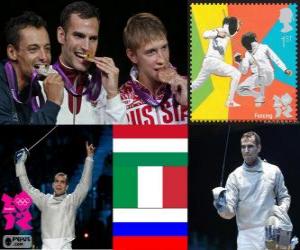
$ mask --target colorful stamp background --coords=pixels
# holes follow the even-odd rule
[[[190,13],[191,56],[190,60],[191,64],[191,82],[195,79],[201,68],[203,59],[208,47],[209,41],[202,38],[202,35],[205,30],[221,27],[224,16],[235,16],[243,22],[240,31],[231,40],[225,52],[225,62],[234,65],[233,58],[234,53],[239,52],[244,55],[245,50],[241,44],[241,38],[244,33],[251,31],[256,33],[259,42],[266,44],[272,49],[293,73],[292,76],[287,76],[275,64],[274,69],[275,79],[271,85],[266,88],[266,101],[262,107],[257,108],[254,106],[253,97],[248,97],[235,95],[235,101],[242,105],[240,107],[228,108],[224,105],[229,91],[230,83],[230,77],[220,77],[213,75],[207,79],[204,85],[191,94],[191,121],[201,121],[216,120],[220,121],[247,120],[258,120],[297,121],[297,115],[297,53],[297,4],[191,4]],[[275,118],[273,95],[281,97],[287,92],[292,98],[290,106],[292,109],[291,118],[287,118],[282,115],[278,118]],[[287,33],[281,33],[282,25],[279,21],[280,9],[289,7],[293,13],[293,18],[290,24],[294,29]],[[241,77],[240,83],[250,74]]]

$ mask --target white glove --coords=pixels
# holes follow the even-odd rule
[[[28,149],[27,148],[23,148],[19,150],[15,153],[15,163],[17,164],[23,162],[24,164],[26,160],[29,153]]]
[[[217,187],[213,189],[212,190],[214,200],[218,199],[220,195],[223,191],[226,191],[226,189],[222,187]]]
[[[213,204],[218,211],[224,209],[225,206],[226,208],[226,197],[225,195],[226,189],[222,187],[217,187],[212,190],[214,200]]]

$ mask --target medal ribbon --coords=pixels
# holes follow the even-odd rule
[[[36,90],[40,88],[40,87],[38,83],[38,75],[36,71],[34,70],[32,74],[31,79],[29,93],[28,99],[24,102],[20,101],[20,98],[18,92],[18,87],[16,78],[17,78],[14,70],[12,65],[10,61],[7,61],[4,66],[4,68],[8,83],[10,91],[15,102],[22,104],[25,103],[27,104],[30,103],[31,108],[35,113],[45,102],[44,98],[42,96],[41,91],[38,91],[38,94],[34,95],[32,95],[33,88]],[[37,96],[39,99],[39,105],[36,99]]]
[[[62,77],[65,84],[65,87],[69,93],[70,92],[73,96],[79,97],[85,95],[87,95],[89,101],[90,100],[95,101],[98,97],[100,93],[101,89],[101,75],[99,71],[97,71],[93,74],[88,76],[88,83],[85,90],[82,94],[77,93],[76,88],[74,88],[74,84],[72,83],[64,72],[58,60],[53,66],[52,64],[53,69],[55,69],[61,76]]]

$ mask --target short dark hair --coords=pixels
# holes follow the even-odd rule
[[[68,186],[68,178],[67,174],[63,173],[64,172],[60,172],[56,174],[55,173],[54,180],[55,182],[55,178],[58,176],[62,176],[65,177],[66,183]]]
[[[11,18],[6,24],[5,29],[4,31],[7,44],[8,45],[10,44],[17,48],[18,48],[20,40],[20,31],[28,27],[32,27],[39,28],[44,27],[45,29],[47,28],[47,24],[45,20],[42,17],[31,11],[25,11],[24,13],[18,16],[14,17]]]
[[[159,18],[150,13],[139,13],[129,18],[123,32],[123,40],[125,48],[135,50],[144,44],[149,42],[155,39],[163,37],[167,37],[167,32],[165,27]]]
[[[248,138],[248,139],[252,137],[256,138],[255,139],[255,142],[257,146],[260,145],[261,145],[261,139],[259,135],[255,132],[254,131],[251,131],[244,133],[241,138],[241,140],[244,138]]]
[[[100,18],[98,8],[97,8],[89,3],[84,1],[77,1],[67,5],[62,11],[60,17],[60,25],[66,32],[67,30],[70,18],[72,14],[78,14],[79,17],[83,19],[87,19],[95,17],[100,21]]]

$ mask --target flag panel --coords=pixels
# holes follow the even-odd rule
[[[187,250],[188,248],[188,240],[186,236],[180,236],[158,237],[132,237],[116,236],[113,240],[113,249],[116,250]]]
[[[183,208],[187,207],[187,168],[185,167],[164,167],[163,170],[163,207],[166,208]]]
[[[123,125],[119,126],[113,126],[113,137],[116,138],[187,138],[188,136],[188,127],[185,125],[166,125],[144,126],[136,126],[132,125],[126,126],[127,125]]]
[[[113,172],[113,207],[118,208],[137,208],[137,168],[134,166],[118,167],[114,165]]]
[[[163,175],[162,167],[144,167],[139,166],[138,169],[138,207],[141,208],[161,208],[163,204],[163,197],[162,199],[163,191],[163,180],[162,173]]]
[[[187,208],[175,208],[167,209],[163,208],[157,209],[138,209],[140,208],[135,209],[129,208],[130,209],[120,208],[121,209],[115,208],[117,209],[113,209],[113,221],[116,222],[187,222]]]
[[[186,236],[187,234],[187,222],[116,222],[118,223],[114,223],[113,231],[113,235],[116,236]]]

